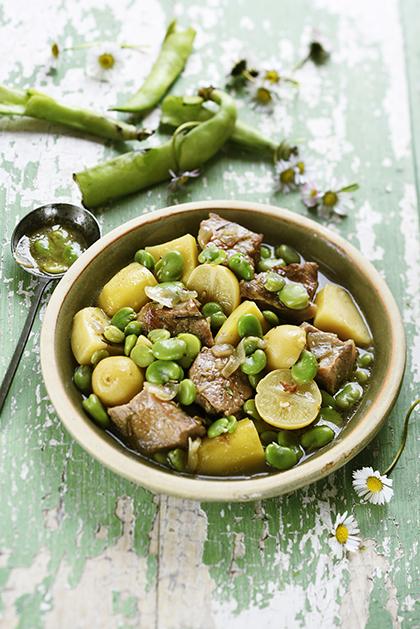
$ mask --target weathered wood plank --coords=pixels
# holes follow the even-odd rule
[[[183,23],[192,21],[198,28],[196,51],[173,92],[193,91],[199,82],[221,83],[229,67],[242,53],[254,62],[287,71],[303,53],[314,24],[329,37],[333,52],[332,63],[319,70],[308,64],[298,73],[301,86],[298,96],[280,99],[271,115],[251,110],[250,103],[242,101],[241,116],[274,136],[302,138],[306,157],[321,182],[328,186],[332,176],[362,184],[352,216],[332,227],[353,241],[383,274],[403,309],[410,351],[407,376],[398,405],[380,435],[354,462],[327,479],[290,496],[249,505],[205,505],[153,496],[108,472],[82,451],[61,428],[43,388],[37,355],[40,321],[36,324],[0,425],[0,545],[1,621],[5,627],[157,627],[161,629],[262,626],[267,627],[413,627],[420,624],[420,612],[415,602],[420,574],[415,561],[420,516],[417,498],[419,484],[418,423],[411,426],[409,445],[394,476],[396,495],[387,508],[359,505],[351,487],[351,471],[366,464],[382,469],[389,461],[397,443],[404,410],[420,386],[420,342],[416,326],[419,315],[419,244],[414,162],[411,147],[409,91],[414,105],[418,64],[414,2],[345,0],[337,4],[331,0],[267,2],[262,6],[224,0],[136,3],[87,0],[64,4],[6,1],[0,11],[2,64],[0,80],[19,86],[35,85],[89,106],[104,108],[139,84],[147,70],[173,8]],[[38,122],[1,122],[0,196],[5,210],[0,216],[2,235],[0,321],[1,344],[0,373],[5,370],[16,337],[33,294],[34,283],[13,266],[7,242],[18,217],[51,198],[79,201],[70,173],[77,167],[94,163],[115,150]],[[234,198],[272,202],[304,213],[297,195],[275,195],[271,165],[231,154],[209,164],[203,176],[174,201],[219,198]],[[67,53],[55,77],[46,77],[48,36],[68,46],[98,38],[150,44],[146,55],[128,54],[125,67],[112,84],[100,84],[84,76],[85,53]],[[334,562],[328,548],[328,532],[336,513],[349,509],[358,519],[366,549],[348,561]],[[141,212],[151,211],[174,200],[163,185],[98,213],[105,231]],[[404,19],[409,64],[407,85],[400,8]],[[418,114],[413,105],[413,125],[418,130]]]

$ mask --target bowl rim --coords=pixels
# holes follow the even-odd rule
[[[174,205],[139,216],[117,227],[94,243],[70,268],[54,290],[45,312],[41,333],[40,346],[41,368],[48,395],[60,419],[73,438],[92,456],[114,472],[154,492],[203,501],[245,501],[271,497],[291,492],[320,479],[341,467],[363,449],[382,427],[397,398],[404,374],[406,355],[405,333],[400,313],[392,293],[378,271],[357,249],[338,234],[306,217],[282,208],[267,204],[230,200],[211,200]],[[307,460],[304,464],[282,473],[247,479],[210,480],[179,475],[147,465],[102,438],[97,428],[82,419],[81,415],[75,412],[68,401],[65,387],[59,376],[58,362],[55,351],[55,337],[57,320],[67,294],[82,272],[100,252],[114,243],[120,238],[142,225],[158,222],[168,216],[199,210],[220,210],[247,210],[285,221],[310,230],[344,251],[375,288],[380,299],[384,314],[391,323],[390,358],[385,376],[373,404],[365,411],[355,434],[351,433],[316,458]]]

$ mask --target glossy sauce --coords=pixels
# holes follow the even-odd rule
[[[51,275],[60,274],[64,273],[88,247],[82,234],[76,229],[68,225],[60,224],[56,223],[39,229],[28,235],[24,235],[19,241],[16,250],[15,256],[19,264],[27,268],[37,269],[44,273]]]

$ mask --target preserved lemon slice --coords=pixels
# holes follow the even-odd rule
[[[198,294],[199,302],[206,303],[212,301],[220,304],[225,314],[229,315],[240,304],[240,290],[238,280],[232,271],[226,267],[218,265],[206,264],[201,264],[193,270],[187,282],[187,287],[191,290],[195,290]]]
[[[258,383],[255,401],[256,407],[263,420],[277,428],[294,430],[302,428],[310,424],[317,417],[321,404],[322,398],[317,384],[313,381],[303,385],[296,385],[289,369],[279,369],[271,372]]]

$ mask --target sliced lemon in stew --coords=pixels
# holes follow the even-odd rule
[[[312,381],[304,385],[296,385],[291,375],[290,369],[279,369],[271,372],[258,383],[255,400],[256,408],[263,419],[276,428],[293,430],[302,428],[310,424],[317,416],[321,406],[322,396],[316,383]]]
[[[208,264],[201,264],[192,271],[187,282],[187,287],[191,290],[197,291],[199,300],[203,304],[211,301],[219,303],[226,315],[229,315],[240,303],[240,294],[239,283],[233,272],[225,266]]]

